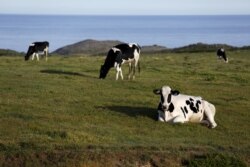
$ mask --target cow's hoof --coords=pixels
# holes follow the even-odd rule
[[[214,128],[218,125],[216,124],[212,124],[209,128],[213,129]]]

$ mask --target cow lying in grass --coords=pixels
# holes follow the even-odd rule
[[[110,68],[115,67],[116,69],[116,80],[118,80],[120,74],[122,80],[123,78],[123,76],[121,66],[122,64],[127,63],[129,64],[129,71],[128,78],[130,79],[132,71],[133,73],[133,80],[135,76],[135,70],[138,64],[138,70],[139,68],[139,58],[141,49],[139,45],[134,43],[126,44],[125,42],[124,44],[120,44],[115,46],[110,49],[108,53],[104,63],[101,67],[100,71],[100,75],[99,78],[101,79],[105,79],[105,78],[108,73],[110,69]]]
[[[153,92],[158,95],[160,95],[161,99],[159,104],[158,107],[158,120],[164,122],[175,123],[179,123],[192,122],[204,124],[211,128],[215,128],[217,125],[214,120],[214,118],[216,110],[214,105],[204,100],[200,97],[197,97],[188,95],[180,94],[179,91],[173,90],[168,86],[164,86],[160,89],[155,89]]]

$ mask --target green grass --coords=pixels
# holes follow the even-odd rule
[[[175,53],[148,55],[141,55],[141,74],[136,76],[135,81],[123,80],[115,81],[115,72],[113,68],[105,80],[98,80],[100,66],[104,61],[104,57],[90,57],[86,56],[70,57],[49,57],[48,63],[44,60],[24,62],[23,58],[2,56],[0,66],[0,166],[93,166],[138,166],[142,165],[161,166],[185,166],[207,162],[214,163],[214,157],[219,157],[219,161],[227,165],[236,160],[236,166],[250,165],[250,138],[249,131],[250,125],[249,121],[250,97],[250,51],[229,52],[229,63],[227,64],[217,59],[214,53]],[[156,121],[157,115],[156,108],[160,98],[152,93],[153,89],[158,88],[164,85],[168,85],[182,93],[200,96],[214,104],[217,110],[215,120],[219,126],[214,129],[209,129],[201,125],[188,123],[184,125],[170,125]],[[126,74],[128,70],[125,64],[122,71]]]

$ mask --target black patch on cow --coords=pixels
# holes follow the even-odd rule
[[[186,118],[186,115],[184,110],[181,106],[181,109],[185,118]]]
[[[163,107],[161,101],[158,106],[157,110],[163,111]]]
[[[188,112],[188,111],[185,105],[184,109],[187,114]]]
[[[198,99],[196,103],[197,113],[199,110],[199,106],[201,103],[200,99],[199,101]]]
[[[190,107],[191,110],[195,113],[197,113],[198,112],[196,107],[195,107],[193,102],[191,102]]]
[[[168,109],[170,113],[173,112],[174,108],[174,106],[172,102],[169,106],[169,109]]]
[[[179,95],[180,92],[177,90],[171,90],[171,94],[175,96]]]
[[[194,99],[190,98],[188,99],[190,100],[186,100],[186,103],[189,107],[194,113],[198,113],[199,111],[199,106],[201,103],[200,99],[199,101],[198,99],[195,103]]]
[[[172,102],[171,101],[171,94],[169,94],[167,100],[168,103]]]
[[[164,103],[164,97],[161,93],[161,102]]]

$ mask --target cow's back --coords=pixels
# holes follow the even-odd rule
[[[179,114],[184,115],[184,116],[186,119],[186,121],[195,122],[200,122],[203,118],[203,114],[204,116],[202,109],[203,109],[202,102],[202,98],[198,96],[193,96],[181,94],[180,94],[176,96],[172,96],[172,102],[175,108],[174,112],[177,112],[172,114],[175,114],[173,115]]]

